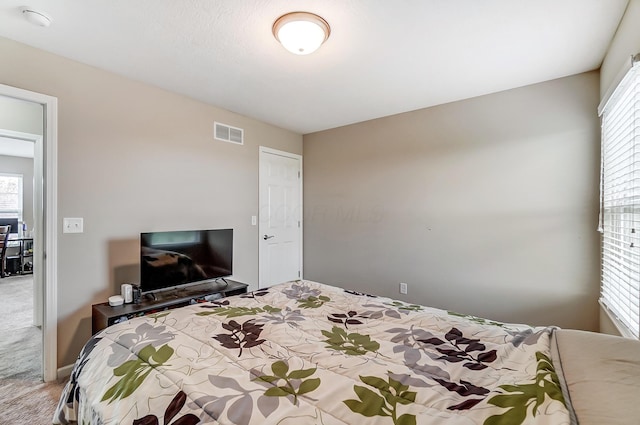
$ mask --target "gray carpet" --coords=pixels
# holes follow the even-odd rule
[[[13,276],[0,279],[0,425],[33,424],[50,424],[65,381],[42,384],[41,360],[42,346],[42,334],[41,329],[32,325],[33,315],[33,291],[32,276]]]
[[[41,358],[41,340],[42,334],[39,328],[32,326],[17,329],[10,331],[0,331],[0,379],[5,378],[31,380],[40,380],[42,377],[41,367],[42,363]]]
[[[31,274],[24,276],[16,276],[0,278],[0,331],[10,330],[12,329],[31,326],[33,319],[33,278]]]
[[[66,380],[47,383],[19,380],[5,379],[0,379],[0,425],[44,425],[52,423],[53,414],[65,384]]]
[[[27,380],[40,380],[42,376],[41,366],[42,340],[42,334],[41,329],[32,325],[33,317],[33,284],[32,275],[22,276],[7,277],[0,279],[0,379],[5,378]]]

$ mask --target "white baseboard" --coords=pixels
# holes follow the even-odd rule
[[[71,365],[67,365],[57,369],[57,375],[58,379],[65,378],[70,376],[74,365],[72,363]]]

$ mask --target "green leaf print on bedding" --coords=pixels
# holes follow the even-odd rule
[[[249,315],[252,316],[257,315],[264,312],[272,313],[281,311],[280,309],[269,306],[265,306],[264,308],[256,307],[252,308],[244,307],[234,307],[231,306],[227,307],[220,307],[212,309],[208,311],[204,311],[196,313],[196,315],[201,316],[206,316],[213,315],[224,316],[227,318],[231,318],[245,316]]]
[[[500,415],[494,415],[486,419],[483,425],[517,425],[521,424],[525,421],[529,407],[533,406],[531,412],[534,417],[539,413],[538,409],[545,402],[546,397],[559,402],[566,406],[562,393],[558,377],[549,357],[540,352],[536,352],[537,366],[537,370],[535,382],[530,384],[502,385],[499,387],[506,392],[488,399],[488,403],[498,407],[507,408],[508,410]]]
[[[369,335],[364,335],[357,333],[347,333],[344,329],[334,326],[331,332],[322,330],[322,334],[329,339],[323,341],[328,344],[328,348],[338,351],[342,351],[348,355],[363,355],[369,352],[375,352],[379,350],[380,344],[374,340],[371,339]]]
[[[450,311],[447,311],[448,314],[452,316],[459,317],[463,318],[475,323],[482,325],[489,325],[493,326],[504,327],[504,323],[493,321],[475,316],[462,314]]]
[[[264,394],[266,396],[284,397],[293,396],[293,404],[297,405],[298,400],[298,396],[311,392],[318,388],[321,382],[319,378],[304,379],[316,373],[316,368],[295,370],[289,372],[289,365],[284,361],[278,361],[272,364],[271,369],[274,375],[262,375],[257,377],[256,380],[262,381],[267,383],[277,385],[266,390]],[[276,384],[282,383],[285,385],[278,385]]]
[[[329,297],[322,295],[317,297],[313,296],[310,296],[306,298],[300,299],[297,302],[301,308],[317,308],[321,307],[325,303],[330,301]]]
[[[101,401],[108,400],[108,404],[119,399],[123,399],[129,396],[138,388],[153,369],[164,364],[174,353],[174,349],[167,344],[164,345],[157,350],[150,344],[139,351],[137,359],[127,361],[122,364],[113,370],[114,376],[122,378],[115,384],[106,391]]]
[[[404,312],[417,311],[422,311],[423,307],[419,305],[407,304],[398,301],[394,301],[390,303],[384,303],[393,307],[394,307],[399,310]]]
[[[366,385],[375,389],[378,393],[366,387],[362,386],[354,385],[354,390],[359,400],[351,399],[343,401],[351,411],[367,417],[381,416],[386,417],[391,417],[394,425],[416,425],[416,415],[406,414],[398,416],[398,409],[399,405],[407,405],[415,402],[416,392],[408,391],[409,387],[389,377],[387,382],[381,378],[373,376],[360,376],[360,380]]]
[[[150,314],[152,315],[147,315],[148,318],[153,318],[154,320],[154,324],[157,323],[160,318],[165,317],[171,314],[171,312],[159,312],[161,313]]]

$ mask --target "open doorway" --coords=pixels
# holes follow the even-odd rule
[[[0,379],[42,380],[42,287],[35,283],[42,279],[34,279],[34,264],[33,227],[34,217],[40,215],[34,211],[34,175],[42,173],[36,171],[34,158],[36,141],[42,138],[42,134],[22,133],[0,128],[0,224],[9,230],[6,240],[2,240],[0,271]],[[42,107],[37,104],[25,111],[33,113],[31,118],[36,124],[42,122]],[[24,112],[15,99],[0,98],[0,110],[9,103],[15,112]],[[8,125],[3,122],[3,128]]]
[[[41,270],[35,270],[33,259],[34,255],[34,234],[33,229],[36,217],[42,216],[42,212],[35,210],[36,206],[41,208],[43,203],[35,201],[42,192],[42,187],[36,187],[36,176],[42,176],[42,170],[35,167],[42,167],[41,150],[44,126],[44,107],[37,103],[1,96],[0,104],[0,225],[9,230],[8,236],[1,241],[0,256],[0,379],[17,379],[29,381],[40,381],[43,377],[42,287]]]
[[[57,266],[56,231],[57,191],[57,142],[56,135],[57,113],[57,100],[49,96],[0,84],[0,149],[10,149],[0,152],[0,166],[9,171],[0,170],[0,220],[8,220],[18,228],[10,233],[3,269],[6,277],[0,277],[0,285],[8,284],[13,298],[9,304],[0,304],[0,322],[4,314],[19,322],[11,325],[11,338],[5,337],[12,343],[0,352],[0,364],[13,364],[10,377],[51,381],[57,379]],[[3,184],[5,185],[5,198],[13,196],[17,201],[8,208],[2,204]],[[38,116],[27,118],[19,113],[26,110],[36,111]],[[14,149],[32,148],[34,153],[18,155]],[[28,166],[30,160],[31,172],[27,172]],[[17,357],[21,364],[14,364]]]

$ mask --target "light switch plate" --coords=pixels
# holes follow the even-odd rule
[[[83,233],[83,218],[63,218],[63,233]]]

